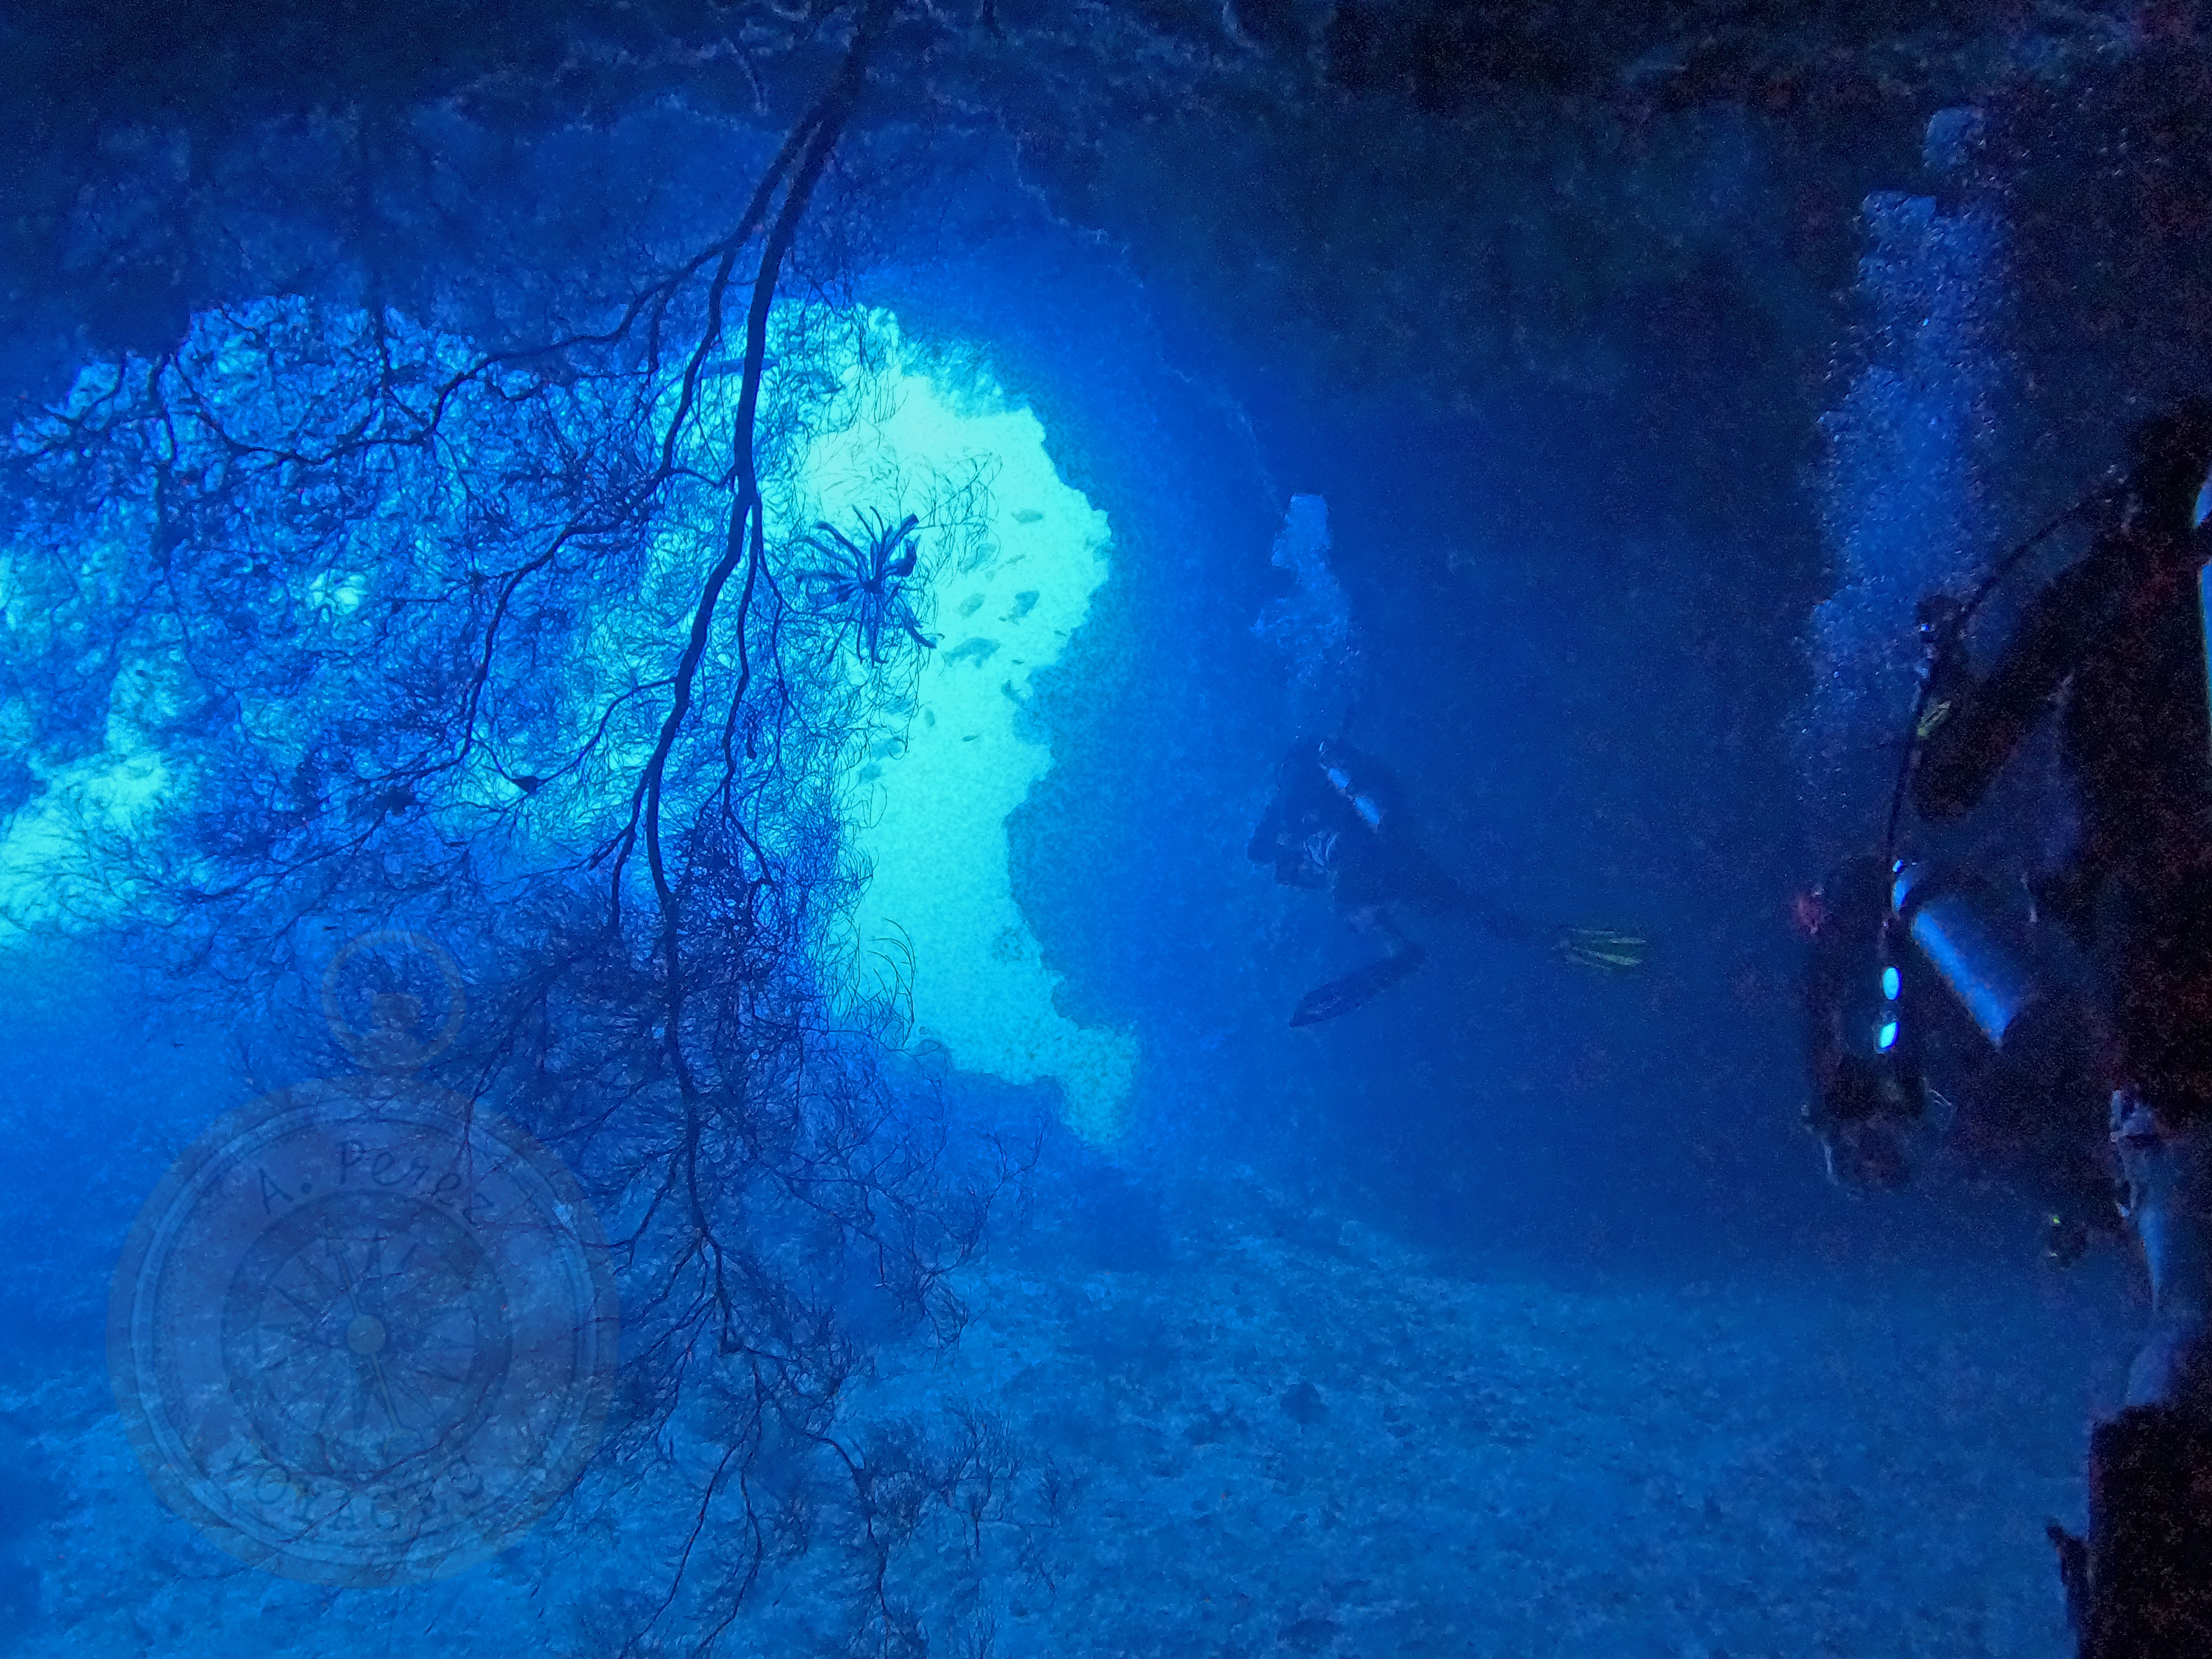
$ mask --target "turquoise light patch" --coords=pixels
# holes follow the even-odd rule
[[[875,416],[812,444],[799,467],[800,489],[815,502],[805,516],[845,524],[863,508],[900,515],[923,504],[897,497],[897,482],[968,476],[988,481],[967,498],[967,521],[956,538],[922,532],[914,609],[939,645],[918,656],[911,714],[890,739],[870,744],[849,777],[857,852],[872,870],[852,925],[854,957],[910,969],[913,1040],[941,1042],[957,1067],[1023,1084],[1048,1079],[1060,1085],[1067,1123],[1093,1142],[1109,1142],[1122,1131],[1138,1055],[1131,1033],[1079,1025],[1054,1006],[1059,983],[1012,894],[1006,820],[1052,764],[1051,750],[1024,716],[1036,673],[1059,659],[1108,574],[1110,528],[1105,517],[1057,475],[1036,416],[969,386],[953,392],[906,362],[892,319],[878,316],[880,358],[848,369],[848,380],[868,380],[858,401]]]

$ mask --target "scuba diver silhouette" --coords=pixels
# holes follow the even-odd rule
[[[1395,913],[1401,908],[1424,915],[1456,914],[1493,938],[1521,944],[1548,940],[1556,954],[1605,971],[1626,971],[1641,966],[1647,947],[1644,939],[1631,932],[1584,927],[1549,929],[1471,893],[1442,868],[1414,840],[1396,781],[1382,764],[1341,738],[1295,739],[1279,766],[1275,790],[1248,847],[1248,859],[1273,867],[1279,884],[1331,891],[1340,913],[1357,933],[1382,938],[1389,947],[1382,957],[1306,994],[1291,1017],[1292,1026],[1315,1024],[1350,1012],[1418,969],[1426,953],[1406,932]]]
[[[1927,660],[1881,856],[1847,864],[1815,903],[1808,994],[1814,1103],[1806,1113],[1837,1171],[1884,1186],[1905,1177],[1899,1133],[1928,1115],[1917,985],[1947,986],[2006,1072],[1997,1092],[2045,1176],[2087,1202],[2095,1226],[2133,1232],[2149,1272],[2152,1327],[2130,1369],[2124,1410],[2092,1432],[2087,1536],[2050,1522],[2081,1659],[2168,1659],[2212,1653],[2212,717],[2205,641],[2205,508],[2212,501],[2212,404],[2192,398],[2136,425],[2124,473],[2014,550],[1964,604],[1934,595],[1919,610]],[[2059,755],[2076,793],[2082,833],[2069,861],[2029,880],[2027,915],[1971,874],[1938,870],[1896,856],[1906,798],[1933,823],[1959,817],[1977,805],[2042,716],[2057,707]],[[2095,526],[2090,550],[2036,593],[1990,673],[1976,677],[1963,641],[1972,615],[2033,545],[2075,521]],[[2076,954],[2037,939],[2047,916]]]

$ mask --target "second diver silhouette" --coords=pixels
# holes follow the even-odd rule
[[[1647,941],[1634,931],[1577,927],[1547,927],[1474,895],[1446,872],[1412,837],[1395,781],[1379,763],[1340,738],[1296,739],[1279,767],[1275,791],[1247,849],[1249,860],[1273,866],[1279,884],[1333,892],[1340,911],[1356,931],[1386,941],[1386,955],[1307,993],[1291,1015],[1292,1026],[1315,1024],[1350,1012],[1413,974],[1425,962],[1425,953],[1397,921],[1395,910],[1457,915],[1491,937],[1516,943],[1546,943],[1560,957],[1607,972],[1628,972],[1643,965]]]

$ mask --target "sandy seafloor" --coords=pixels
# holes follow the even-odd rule
[[[1039,1556],[1053,1583],[1018,1567],[1010,1528],[986,1527],[975,1559],[949,1523],[927,1531],[897,1576],[936,1628],[930,1651],[1006,1655],[1722,1656],[2057,1656],[2069,1650],[2042,1518],[2079,1518],[2084,1428],[2125,1355],[2117,1318],[2110,1352],[2067,1353],[2055,1327],[2084,1322],[2089,1291],[1838,1272],[1833,1284],[1573,1290],[1449,1277],[1372,1230],[1310,1213],[1234,1178],[1178,1194],[1170,1265],[1152,1273],[1056,1273],[1050,1220],[966,1276],[973,1320],[956,1349],[891,1348],[860,1402],[906,1413],[951,1403],[995,1414],[1033,1455],[1048,1450],[1076,1492]],[[0,1395],[0,1455],[29,1515],[15,1548],[42,1577],[40,1616],[7,1650],[33,1659],[114,1656],[585,1653],[563,1595],[595,1574],[645,1583],[650,1549],[640,1528],[539,1534],[492,1562],[428,1589],[327,1591],[241,1569],[158,1505],[127,1448],[102,1376],[90,1365]],[[852,1627],[849,1602],[825,1587],[850,1564],[823,1547],[781,1571],[725,1652],[836,1651]],[[673,1638],[639,1653],[686,1652]]]

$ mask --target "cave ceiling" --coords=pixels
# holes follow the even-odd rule
[[[995,137],[1054,213],[1124,247],[1139,274],[1175,283],[1249,344],[1294,356],[1323,379],[1413,382],[1444,396],[1504,361],[1588,369],[1587,341],[1626,293],[1696,284],[1739,292],[1748,314],[1801,351],[1827,332],[1857,252],[1857,202],[1868,188],[1909,184],[1933,112],[2009,86],[2075,83],[2195,27],[2185,5],[1774,3],[1708,0],[1607,8],[1547,0],[965,0],[910,6],[876,69],[866,120],[937,140]],[[210,300],[206,264],[161,203],[188,190],[196,161],[276,123],[394,121],[434,104],[514,131],[604,119],[654,98],[774,125],[801,105],[836,49],[843,8],[703,0],[390,0],[192,8],[153,0],[21,0],[0,22],[0,170],[10,203],[0,220],[0,301],[13,331],[146,347]],[[88,251],[84,203],[142,175],[151,194],[116,249]]]

